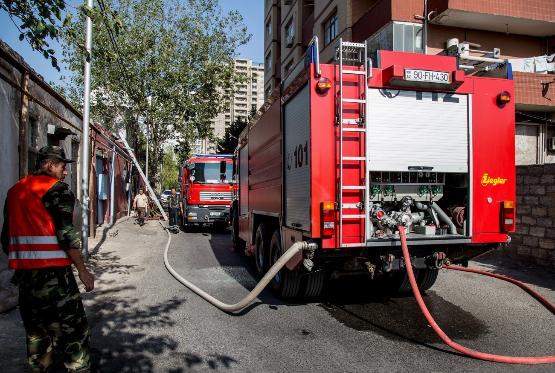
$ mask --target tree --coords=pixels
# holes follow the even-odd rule
[[[238,144],[238,140],[239,136],[245,127],[246,127],[247,123],[241,116],[240,118],[231,123],[229,127],[226,128],[224,136],[221,140],[218,141],[217,149],[219,154],[233,154]]]
[[[172,149],[170,149],[164,153],[162,166],[161,181],[162,190],[166,189],[177,188],[179,181],[178,179],[179,175],[179,167],[176,156]]]
[[[229,101],[229,91],[225,88],[232,86],[234,76],[232,59],[238,46],[247,43],[249,36],[238,12],[222,13],[217,0],[189,0],[185,1],[169,0],[162,2],[146,0],[115,0],[108,4],[99,0],[99,8],[89,11],[95,22],[92,57],[93,71],[91,85],[94,98],[91,102],[91,115],[93,119],[102,123],[113,129],[125,128],[133,146],[136,148],[140,122],[149,135],[146,144],[150,150],[149,169],[153,180],[160,180],[157,165],[162,164],[163,146],[170,139],[176,140],[181,144],[190,142],[195,136],[206,137],[210,132],[209,122]],[[66,90],[74,97],[81,97],[83,83],[81,74],[84,55],[76,31],[82,30],[84,18],[82,13],[70,26],[63,36],[67,46],[64,57],[69,67],[74,73]]]
[[[26,39],[34,50],[38,51],[43,54],[45,58],[50,59],[52,66],[59,70],[57,57],[55,56],[55,52],[48,43],[47,39],[58,40],[60,33],[61,27],[71,23],[71,13],[64,14],[66,6],[65,0],[0,0],[0,9],[6,11],[13,22],[20,32],[19,38],[21,41]],[[20,22],[15,22],[16,18]]]

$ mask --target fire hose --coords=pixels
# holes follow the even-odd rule
[[[221,301],[206,292],[184,278],[175,271],[168,261],[168,251],[171,241],[171,236],[168,231],[168,240],[164,252],[164,264],[173,277],[192,291],[216,307],[226,312],[233,312],[241,310],[246,307],[259,295],[275,276],[287,263],[291,259],[299,252],[306,250],[313,251],[318,247],[315,243],[309,243],[305,241],[296,242],[287,250],[267,272],[250,293],[238,302],[233,304],[228,304]]]
[[[477,351],[463,346],[450,339],[437,324],[428,309],[419,291],[413,271],[406,239],[405,227],[398,226],[403,256],[408,277],[413,293],[420,308],[428,323],[441,340],[447,345],[457,351],[467,356],[482,360],[505,363],[516,364],[540,364],[555,363],[555,355],[549,356],[531,356],[521,357],[498,355]],[[539,294],[521,282],[507,277],[473,269],[453,267],[447,265],[447,269],[476,273],[500,279],[514,284],[520,287],[530,294],[548,309],[555,314],[555,306]]]
[[[399,225],[399,231],[403,256],[407,273],[412,290],[418,304],[427,321],[437,335],[446,345],[467,356],[482,360],[514,364],[540,364],[555,363],[555,355],[549,356],[531,356],[521,357],[498,355],[477,351],[463,346],[450,339],[437,324],[429,311],[419,291],[413,271],[407,244],[405,228]],[[249,305],[263,290],[277,273],[299,252],[306,250],[316,250],[316,244],[303,241],[293,244],[268,271],[261,280],[249,294],[236,303],[232,304],[225,303],[212,296],[178,274],[169,263],[168,252],[171,241],[171,236],[168,231],[168,239],[164,251],[164,264],[173,277],[192,291],[216,307],[226,312],[233,312],[241,310]],[[548,309],[555,314],[555,306],[539,294],[521,282],[504,276],[473,269],[446,266],[447,269],[476,273],[504,280],[517,285],[530,294]]]

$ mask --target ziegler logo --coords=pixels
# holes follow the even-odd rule
[[[484,186],[493,185],[491,186],[504,185],[508,179],[499,177],[493,178],[488,175],[488,173],[484,173],[481,179],[481,185]]]

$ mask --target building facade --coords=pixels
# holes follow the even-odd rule
[[[515,0],[272,0],[265,0],[265,60],[264,91],[266,97],[294,71],[296,65],[304,62],[307,46],[313,35],[318,35],[321,61],[326,64],[334,60],[336,42],[340,39],[356,42],[366,42],[371,57],[379,49],[432,54],[445,54],[448,41],[456,39],[460,42],[468,42],[476,49],[488,51],[500,48],[499,58],[511,61],[515,84],[517,165],[555,163],[555,2],[551,0],[532,0],[524,2]]]
[[[13,50],[6,44],[0,40],[0,176],[0,210],[3,210],[8,190],[20,179],[28,175],[35,167],[38,150],[45,145],[54,145],[61,146],[69,158],[79,159],[79,148],[82,132],[82,116],[68,102],[46,83],[42,77],[35,71]],[[7,269],[7,257],[2,253],[0,257],[0,313],[17,305],[17,289],[10,284],[11,271]],[[79,199],[80,195],[77,185],[80,175],[79,162],[68,166],[68,174],[65,180]],[[3,224],[3,214],[0,214],[0,228]]]
[[[220,139],[224,136],[226,128],[232,123],[237,120],[242,120],[247,121],[251,113],[258,110],[262,105],[264,101],[264,64],[260,63],[256,63],[251,60],[245,59],[234,59],[234,69],[237,79],[234,83],[234,89],[228,110],[221,113],[211,121],[211,128],[215,138]],[[198,139],[193,146],[194,153],[204,153],[217,151],[215,144],[205,139]]]

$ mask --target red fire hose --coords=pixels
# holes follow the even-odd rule
[[[482,360],[505,363],[518,364],[540,364],[555,363],[555,355],[550,356],[528,357],[518,357],[490,354],[470,349],[459,344],[450,339],[437,324],[433,318],[424,302],[417,285],[413,270],[407,245],[405,228],[402,226],[398,226],[405,265],[413,293],[420,308],[427,321],[441,340],[447,345],[457,351],[470,357]],[[553,313],[555,313],[555,306],[542,296],[519,281],[503,276],[476,270],[449,266],[448,269],[460,270],[463,271],[477,273],[508,281],[520,287],[529,293]]]

